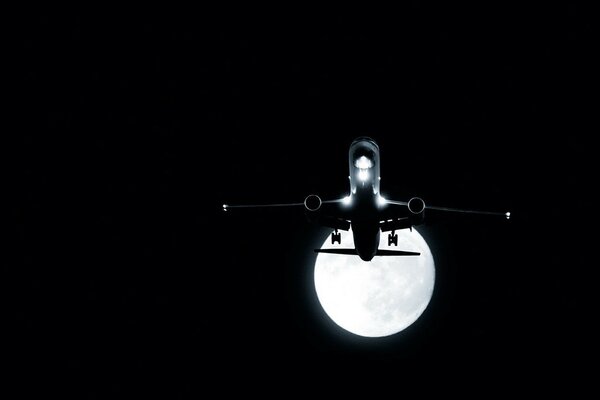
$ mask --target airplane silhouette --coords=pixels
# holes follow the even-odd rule
[[[235,208],[273,207],[304,207],[309,220],[323,226],[334,229],[331,238],[332,243],[341,244],[341,234],[339,230],[348,231],[351,227],[355,245],[355,249],[316,249],[315,252],[349,255],[358,255],[363,261],[370,261],[375,256],[419,256],[417,252],[378,249],[381,232],[388,232],[388,245],[398,245],[398,236],[395,231],[403,229],[409,229],[424,222],[426,209],[450,212],[499,216],[510,219],[510,211],[506,213],[458,209],[445,207],[428,206],[420,197],[414,197],[407,201],[396,201],[383,198],[380,193],[380,161],[379,148],[375,141],[368,137],[359,137],[352,142],[349,149],[349,172],[350,194],[342,199],[330,200],[322,200],[319,196],[311,194],[301,203],[256,204],[250,205],[223,205],[223,211]]]

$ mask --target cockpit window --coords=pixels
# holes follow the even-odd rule
[[[373,167],[373,163],[370,159],[363,155],[364,156],[361,156],[355,160],[355,167],[359,168],[360,169],[366,169],[371,168]]]

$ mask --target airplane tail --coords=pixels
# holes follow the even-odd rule
[[[376,256],[417,256],[421,254],[417,252],[402,251],[392,250],[377,250]],[[314,251],[317,253],[339,254],[344,255],[358,255],[356,249],[315,249]]]

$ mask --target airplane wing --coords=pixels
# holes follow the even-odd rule
[[[407,201],[385,200],[385,209],[381,214],[380,228],[383,232],[410,228],[423,222],[426,210],[431,210],[443,212],[465,214],[495,216],[510,219],[512,213],[508,212],[496,212],[435,206],[426,205],[424,201],[417,196]]]
[[[223,211],[228,211],[232,209],[241,208],[259,208],[282,207],[304,207],[310,211],[316,211],[320,208],[322,204],[329,204],[342,203],[344,199],[328,200],[322,200],[315,195],[310,195],[304,202],[292,203],[282,203],[260,204],[237,204],[235,205],[223,204]],[[318,199],[311,198],[313,196]]]
[[[241,208],[258,208],[281,207],[289,207],[304,206],[304,203],[275,203],[271,204],[251,204],[237,205],[233,205],[223,204],[223,211],[228,211],[232,209]]]
[[[495,212],[476,210],[470,210],[451,208],[447,207],[431,206],[424,207],[427,209],[441,211],[458,213],[471,214],[485,215],[505,217],[506,219],[510,219],[512,213],[508,212]]]
[[[304,201],[305,202],[291,203],[252,204],[233,205],[223,204],[223,211],[227,212],[233,209],[254,208],[262,208],[301,207],[305,209],[310,220],[314,221],[320,225],[336,229],[347,231],[350,229],[350,222],[343,210],[344,198],[331,200],[322,200],[318,195],[308,195]]]
[[[418,197],[414,197],[407,202],[405,201],[385,200],[386,204],[402,206],[406,206],[410,212],[417,214],[425,210],[432,210],[449,212],[471,214],[487,215],[494,216],[499,216],[507,218],[505,219],[510,219],[512,213],[508,212],[496,212],[476,210],[471,210],[454,208],[437,206],[426,205],[424,201]]]

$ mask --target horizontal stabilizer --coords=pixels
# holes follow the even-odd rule
[[[317,253],[342,254],[345,255],[357,255],[357,251],[354,249],[316,249],[314,251]]]
[[[376,254],[376,256],[418,256],[421,254],[418,252],[401,251],[395,250],[378,250]]]
[[[375,256],[417,256],[421,254],[417,252],[402,251],[390,250],[378,250]],[[317,253],[339,254],[346,255],[357,255],[357,251],[354,249],[315,249],[314,251]]]

